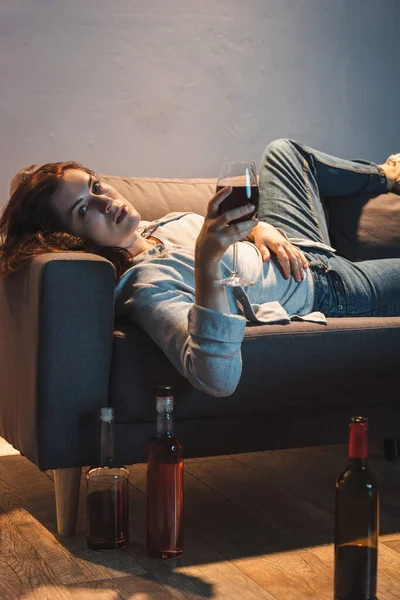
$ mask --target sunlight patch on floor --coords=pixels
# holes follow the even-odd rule
[[[1,456],[17,455],[21,453],[17,450],[11,445],[4,440],[4,439],[0,438],[0,456]]]

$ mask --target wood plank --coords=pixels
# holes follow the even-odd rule
[[[234,455],[232,458],[259,472],[267,478],[276,481],[292,492],[313,503],[333,515],[334,514],[335,482],[337,475],[347,466],[347,446],[332,446],[318,449],[310,448],[306,453],[304,449],[297,450],[271,451],[255,453]],[[396,535],[400,530],[400,463],[392,463],[384,459],[383,452],[379,456],[376,447],[369,462],[371,466],[371,471],[380,489],[381,535]]]
[[[76,584],[73,586],[69,586],[68,590],[72,595],[75,600],[173,600],[174,597],[148,574],[141,576],[128,576],[105,580]]]
[[[253,580],[275,598],[311,598],[312,589],[306,580],[303,586],[299,578],[293,576],[286,559],[287,553],[276,554],[287,546],[287,540],[282,539],[281,532],[273,529],[212,489],[188,473],[185,467],[185,521],[187,528],[207,545],[212,548],[235,567],[242,571],[248,578]],[[312,574],[312,579],[322,598],[331,596],[332,584],[332,571],[321,561],[304,550],[305,557],[299,558],[301,565],[308,564]],[[132,483],[139,489],[145,491],[145,465],[135,465],[129,468]],[[194,556],[191,564],[198,564],[203,558]],[[296,579],[297,585],[293,587],[293,579]],[[305,578],[306,572],[304,568],[302,578]],[[221,465],[221,469],[226,469],[226,465]],[[185,529],[185,546],[187,535]]]
[[[145,497],[146,471],[145,464],[129,466],[130,478],[130,502],[136,509],[130,513],[131,536],[134,543],[129,550],[135,556],[136,560],[176,597],[180,599],[191,598],[202,598],[206,597],[219,598],[259,600],[276,600],[274,596],[268,592],[228,561],[224,560],[223,556],[187,528],[184,533],[185,549],[183,557],[176,561],[160,561],[148,557],[146,551],[146,501]]]
[[[398,553],[400,556],[400,539],[395,539],[397,540],[384,540],[382,543],[387,547]]]
[[[321,536],[326,536],[326,542],[332,541],[333,531],[333,516],[315,506],[294,493],[288,494],[280,484],[261,475],[233,459],[232,464],[225,464],[223,469],[210,469],[208,465],[200,462],[189,466],[188,470],[199,479],[270,526],[278,527],[284,539],[291,535],[297,549],[301,551],[303,545],[309,546],[306,551],[313,554],[316,559],[323,561],[333,571],[332,552],[330,548],[329,557],[313,550],[315,545],[326,550],[330,545],[317,543]],[[397,576],[400,564],[387,547],[382,546],[380,554],[380,591],[390,597],[393,578]],[[328,593],[328,582],[319,576],[319,570],[314,572],[313,579],[308,575],[304,577],[304,572],[295,563],[289,570],[296,574],[297,590],[300,582],[305,581],[307,585],[312,579],[319,585],[319,594]],[[272,587],[267,588],[279,597],[279,590]],[[308,597],[306,588],[300,591],[304,598]],[[286,586],[291,587],[286,575]],[[253,573],[253,579],[258,575]]]
[[[386,460],[383,451],[383,443],[379,441],[372,441],[369,445],[369,457],[368,461],[369,467],[380,489],[380,531],[382,535],[396,536],[400,531],[400,461],[392,462]],[[289,450],[291,454],[304,454],[304,468],[313,469],[320,478],[337,476],[343,469],[346,464],[347,454],[347,446],[333,446],[321,448],[308,448],[306,453]]]
[[[346,458],[342,448],[333,447],[329,453],[325,447],[321,452],[313,450],[309,453],[311,460],[307,461],[304,456],[300,458],[295,451],[279,451],[279,456],[275,456],[270,452],[264,452],[253,455],[235,455],[234,459],[263,474],[266,478],[278,481],[294,494],[298,493],[303,497],[311,501],[315,499],[316,504],[324,508],[334,514],[334,497],[335,489],[331,481],[331,475],[341,460]],[[379,570],[381,582],[380,591],[390,595],[392,577],[396,575],[396,570],[400,567],[383,546],[388,539],[394,539],[398,537],[398,533],[381,536],[381,546],[379,556]],[[377,479],[381,488],[382,512],[387,518],[388,494],[387,486],[383,485],[387,481],[386,477],[392,480],[393,472],[399,470],[397,466],[387,462],[383,457],[375,456],[374,461],[374,467]],[[322,559],[333,568],[333,560],[319,553]],[[390,529],[394,526],[393,518],[390,518]]]
[[[42,559],[52,565],[55,580],[61,584],[118,577],[130,574],[143,574],[145,570],[126,552],[102,553],[87,548],[85,536],[86,519],[84,511],[80,509],[78,517],[78,532],[74,538],[58,538],[56,530],[56,518],[54,506],[54,492],[52,480],[23,457],[12,457],[25,463],[26,477],[21,477],[21,463],[18,469],[9,468],[6,472],[0,472],[0,507],[8,513],[9,517]],[[29,511],[24,507],[29,506]]]
[[[292,494],[294,493],[330,514],[334,514],[335,492],[335,477],[324,471],[321,475],[321,470],[309,467],[303,457],[299,457],[296,453],[284,450],[278,450],[275,455],[272,451],[233,455],[233,459],[256,471],[272,482],[277,482]]]
[[[47,598],[53,598],[56,592],[58,600],[72,600],[73,596],[64,587],[55,585],[55,576],[50,566],[40,556],[25,539],[6,513],[0,510],[0,553],[1,557],[0,566],[0,596],[2,600],[22,598],[23,597],[41,600]]]
[[[0,455],[0,505],[7,513],[1,513],[7,520],[6,527],[0,519],[0,535],[11,555],[0,553],[0,600],[52,600],[131,599],[140,600],[177,598],[181,600],[207,598],[237,600],[331,600],[333,587],[333,516],[332,483],[346,462],[347,447],[343,446],[291,450],[187,460],[185,466],[185,552],[181,560],[167,562],[147,557],[145,545],[145,464],[130,466],[130,521],[131,543],[127,551],[110,553],[97,553],[86,548],[84,476],[81,481],[77,536],[69,540],[56,537],[53,483],[50,473],[43,473],[23,457],[15,454]],[[394,600],[400,598],[400,512],[398,508],[400,501],[400,465],[383,460],[381,447],[372,448],[371,467],[381,488],[386,531],[380,538],[378,588],[379,600]],[[9,544],[7,535],[19,539],[16,547]],[[33,580],[36,563],[40,576]],[[13,529],[3,537],[9,523]],[[25,554],[28,553],[28,566],[25,570]]]
[[[4,558],[0,556],[0,598],[3,600],[14,600],[19,597],[23,589],[23,585],[18,575],[11,566],[7,562]],[[0,524],[4,527],[4,521],[0,516]]]
[[[282,539],[274,530],[267,527],[261,527],[259,520],[219,494],[214,492],[210,487],[199,481],[187,472],[185,467],[185,487],[184,491],[185,503],[185,527],[202,539],[212,547],[222,556],[226,558],[244,554],[263,553],[279,545],[284,550]],[[146,490],[146,479],[145,466],[137,464],[129,467],[131,484],[144,495]],[[135,529],[143,540],[145,535],[145,505],[143,499],[140,514],[138,512],[140,504],[137,500],[137,510],[132,518],[136,518]],[[218,537],[218,546],[213,545]]]
[[[333,539],[333,519],[331,514],[320,508],[310,501],[287,491],[280,483],[272,479],[268,479],[258,472],[233,459],[223,464],[223,468],[217,468],[206,463],[199,462],[195,464],[188,465],[187,472],[236,504],[275,530],[285,543],[287,549],[304,545],[331,543]]]
[[[222,557],[189,531],[185,529],[185,550],[184,557],[178,561],[167,562],[153,559],[147,556],[146,545],[146,509],[145,502],[146,480],[146,468],[144,464],[128,466],[130,473],[129,499],[130,505],[130,545],[127,550],[144,569],[150,573],[177,598],[201,598],[210,592],[208,584],[204,582],[203,566],[196,569],[193,565],[200,565],[207,564],[207,569],[219,574],[218,584],[223,590],[223,597],[236,598],[243,600],[243,596],[232,582],[240,579],[250,598],[256,598],[268,600],[275,600],[272,596],[228,562],[220,564]],[[84,495],[85,485],[85,475],[83,470],[81,485],[80,506],[84,511],[85,503]],[[205,462],[215,463],[217,460],[206,460]],[[223,461],[217,462],[225,462],[230,457],[224,457]],[[131,473],[135,473],[135,477],[132,481]],[[52,473],[48,472],[49,478],[53,477]]]

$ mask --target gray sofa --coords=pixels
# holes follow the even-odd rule
[[[145,460],[145,445],[155,428],[155,392],[157,384],[167,382],[173,384],[176,400],[176,432],[183,442],[186,457],[347,442],[349,416],[361,413],[369,417],[371,437],[384,439],[400,437],[399,368],[400,318],[369,318],[329,319],[327,326],[301,322],[284,325],[247,326],[243,347],[243,374],[236,392],[228,398],[213,398],[193,388],[171,365],[163,353],[142,330],[125,322],[114,322],[113,305],[114,268],[107,260],[90,254],[68,253],[38,256],[30,265],[0,283],[0,434],[42,470],[54,468],[59,532],[66,535],[74,533],[80,467],[95,462],[98,457],[98,409],[105,405],[113,405],[116,415],[116,445],[119,459],[126,464]],[[351,259],[400,255],[400,197],[387,194],[379,197],[326,201],[333,246]],[[214,179],[174,180],[103,176],[137,207],[143,219],[153,219],[173,211],[192,211],[203,214],[215,187]],[[12,181],[13,187],[23,174],[22,170]]]

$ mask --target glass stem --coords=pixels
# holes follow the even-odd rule
[[[238,274],[237,269],[238,251],[238,244],[236,241],[233,245],[233,276],[237,276]]]

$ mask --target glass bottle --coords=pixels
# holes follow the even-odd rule
[[[129,539],[128,508],[128,481],[129,473],[127,469],[116,461],[114,454],[114,412],[112,408],[106,407],[100,410],[101,430],[100,453],[100,464],[89,468],[86,474],[86,487],[87,543],[89,547],[95,550],[114,550],[127,547]]]
[[[366,417],[352,417],[350,421],[349,454],[349,463],[346,469],[338,478],[336,484],[335,535],[334,600],[376,600],[377,580],[377,561],[379,526],[379,493],[378,488],[367,467],[368,445],[367,435],[368,421]]]
[[[157,413],[157,429],[156,433],[147,444],[147,548],[149,556],[167,559],[177,559],[183,554],[183,449],[182,445],[173,433],[173,404],[172,387],[167,385],[157,387],[156,407]]]

